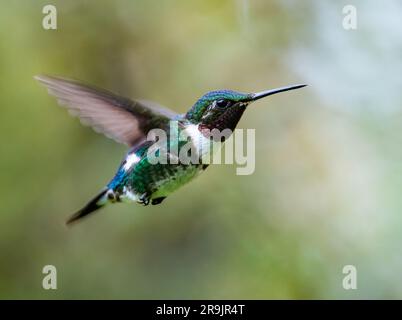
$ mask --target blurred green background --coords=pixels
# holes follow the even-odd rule
[[[2,1],[0,16],[0,127],[1,137],[0,298],[91,298],[145,299],[150,298],[268,299],[275,298],[402,298],[402,134],[402,34],[402,5],[400,1],[353,0],[358,12],[358,29],[346,31],[342,26],[344,1],[266,1],[262,0],[190,1]],[[196,180],[173,194],[161,206],[118,205],[110,207],[70,229],[64,226],[65,219],[89,200],[113,175],[127,149],[83,126],[56,103],[32,77],[40,72],[83,80],[130,97],[155,100],[180,112],[186,111],[198,97],[209,90],[225,88],[251,92],[299,82],[309,83],[309,88],[275,96],[252,105],[240,121],[240,128],[256,128],[256,172],[249,176],[237,176],[234,165],[212,166]],[[57,267],[59,289],[46,291],[42,287],[42,267],[49,264]],[[58,30],[44,30],[42,9],[45,4],[55,4],[58,11]],[[356,265],[358,290],[342,289],[342,267],[349,264]]]

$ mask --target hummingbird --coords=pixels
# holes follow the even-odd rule
[[[303,84],[292,85],[254,93],[245,93],[229,90],[210,91],[197,100],[193,106],[184,114],[179,114],[169,109],[150,101],[129,99],[100,88],[69,79],[44,75],[39,75],[34,78],[46,87],[50,95],[55,96],[60,105],[66,107],[71,114],[78,117],[82,124],[92,127],[95,131],[101,133],[119,143],[126,144],[129,148],[115,175],[101,191],[81,209],[74,214],[66,221],[67,226],[74,223],[108,204],[123,202],[137,202],[144,205],[158,205],[170,194],[180,187],[193,179],[207,168],[209,164],[197,163],[150,163],[149,158],[149,150],[156,141],[147,139],[150,131],[154,129],[161,129],[168,133],[171,121],[177,121],[179,131],[188,131],[190,139],[194,144],[195,148],[201,148],[201,141],[211,138],[205,134],[206,130],[217,129],[221,131],[227,129],[234,130],[247,107],[251,103],[274,94],[301,88],[307,86]],[[225,143],[223,138],[218,144]],[[182,144],[175,147],[181,148]],[[199,157],[203,155],[201,151]]]

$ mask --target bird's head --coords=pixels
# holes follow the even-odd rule
[[[293,85],[291,86],[268,90],[256,93],[243,93],[230,90],[221,90],[208,92],[199,99],[186,114],[186,119],[195,124],[200,124],[209,129],[217,129],[221,130],[228,129],[234,130],[244,111],[249,104],[262,98],[278,93],[304,87],[305,85]]]

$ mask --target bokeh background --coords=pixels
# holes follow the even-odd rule
[[[297,298],[311,299],[402,298],[402,75],[402,3],[397,0],[323,1],[206,0],[194,1],[2,1],[0,13],[0,152],[0,298],[96,299],[199,298],[219,299],[242,298],[248,299]],[[85,204],[112,176],[127,149],[83,126],[56,103],[33,78],[38,72],[80,79],[130,97],[155,100],[180,112],[186,111],[198,97],[208,90],[226,88],[244,91],[256,91],[299,82],[309,83],[309,88],[275,96],[252,105],[241,120],[240,128],[256,128],[256,172],[249,176],[236,176],[235,165],[213,165],[203,175],[171,196],[161,206],[115,205],[69,229],[64,226],[65,218]],[[46,291],[42,287],[42,267],[49,264],[57,267],[59,289]],[[342,8],[348,4],[356,5],[358,15],[358,29],[346,31],[342,26]],[[45,4],[55,4],[58,11],[58,30],[44,30],[42,9]],[[357,290],[344,290],[342,268],[349,263],[357,267]]]

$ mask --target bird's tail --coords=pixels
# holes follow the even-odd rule
[[[108,189],[106,188],[103,190],[80,210],[71,216],[66,222],[67,225],[71,225],[72,223],[76,222],[86,216],[95,211],[99,209],[108,203],[108,199],[107,195]]]

